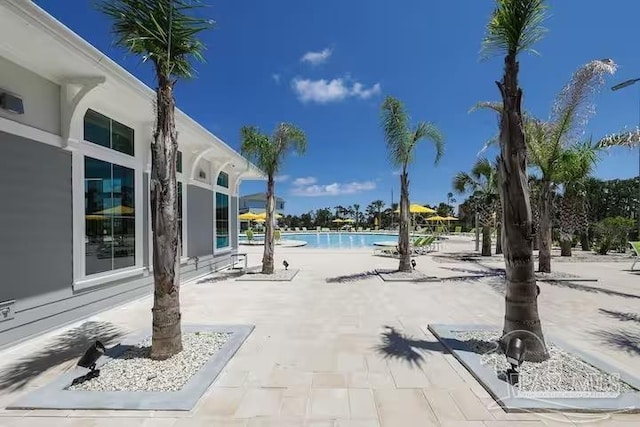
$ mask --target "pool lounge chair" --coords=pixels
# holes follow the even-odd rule
[[[633,242],[629,242],[632,248],[632,249],[635,253],[635,259],[631,267],[632,272],[634,270],[634,266],[640,261],[640,241],[637,241]]]
[[[295,227],[294,229],[297,233],[298,231],[299,233],[300,229],[299,227]]]
[[[319,231],[317,232],[321,231],[321,227],[320,226],[316,226],[316,231]]]
[[[306,227],[302,227],[302,231],[304,232],[308,231]]]
[[[365,228],[364,231],[366,232],[370,232],[371,230],[371,228]]]
[[[454,233],[457,234],[461,234],[462,230],[462,226],[456,226],[454,230]]]
[[[427,240],[433,236],[426,236],[422,237],[419,237],[410,242],[410,248],[409,248],[411,256],[422,255],[427,253],[426,247],[424,245]],[[383,247],[374,249],[374,255],[394,257],[399,257],[399,250],[397,245],[393,247]]]

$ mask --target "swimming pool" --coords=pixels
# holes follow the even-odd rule
[[[283,233],[282,240],[298,240],[308,242],[305,247],[318,248],[357,248],[372,247],[375,242],[386,242],[397,241],[398,236],[393,234],[371,233],[342,233],[311,232],[307,233]],[[256,240],[263,240],[263,235],[257,235]],[[240,240],[246,240],[246,236],[240,235]]]

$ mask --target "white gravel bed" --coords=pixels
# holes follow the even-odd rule
[[[638,391],[618,378],[617,375],[605,372],[585,362],[575,355],[566,352],[554,345],[547,343],[547,348],[550,354],[550,359],[540,363],[524,362],[520,368],[520,383],[518,387],[521,391],[538,392],[617,393],[634,392]],[[511,367],[503,354],[496,343],[502,334],[498,331],[482,331],[472,331],[456,332],[457,337],[468,346],[471,351],[481,354],[482,364],[494,369],[499,375]]]
[[[227,341],[231,334],[225,333],[201,332],[182,334],[183,351],[167,360],[153,360],[149,358],[151,337],[144,340],[137,345],[126,351],[117,358],[108,362],[100,368],[100,376],[80,384],[70,386],[68,390],[147,392],[155,391],[162,392],[179,391],[189,380]]]

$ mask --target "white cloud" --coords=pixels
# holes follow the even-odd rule
[[[290,179],[290,175],[279,175],[274,178],[275,182],[282,183],[280,182],[284,182]]]
[[[399,176],[401,174],[401,170],[395,170],[394,172],[393,170],[391,174],[394,176]]]
[[[276,74],[272,74],[272,76],[271,76],[273,80],[274,80],[276,84],[279,84],[280,82],[281,77],[280,74],[274,73]]]
[[[295,179],[292,184],[294,186],[305,186],[317,183],[317,179],[313,177],[301,177]]]
[[[318,65],[323,63],[327,61],[332,54],[332,49],[326,48],[319,52],[314,52],[310,51],[305,53],[300,60],[303,62],[307,62],[313,65]]]
[[[323,185],[316,184],[308,185],[302,185],[294,187],[291,192],[295,196],[307,197],[328,196],[350,195],[372,190],[376,189],[376,183],[372,181],[355,182],[343,183],[339,183],[335,182],[331,184]]]
[[[316,102],[321,104],[343,100],[349,97],[354,97],[362,99],[367,99],[381,92],[381,85],[377,83],[367,89],[361,82],[356,82],[351,85],[344,79],[340,78],[329,80],[323,79],[315,80],[296,78],[292,82],[292,87],[298,98],[302,102]]]

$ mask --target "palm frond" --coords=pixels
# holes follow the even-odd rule
[[[425,139],[433,142],[436,151],[435,164],[438,163],[444,153],[444,138],[442,134],[434,124],[422,121],[418,123],[411,135],[411,142],[409,148],[409,156],[412,155],[414,146],[421,140]]]
[[[547,7],[544,0],[496,0],[496,5],[486,29],[486,34],[482,44],[481,55],[485,58],[494,54],[502,53],[514,55],[526,50],[533,51],[533,45],[543,38],[546,31],[542,24],[546,18]]]
[[[307,141],[305,133],[301,129],[290,123],[280,123],[274,133],[274,138],[280,145],[283,153],[293,150],[296,154],[303,155],[306,151],[307,145]]]
[[[490,180],[490,178],[494,171],[494,167],[489,160],[485,158],[481,158],[476,161],[471,170],[471,175],[478,180],[484,179],[488,181]]]
[[[397,167],[402,167],[410,161],[408,152],[409,138],[408,116],[402,103],[397,99],[387,95],[381,107],[381,120],[388,152],[391,163]]]
[[[475,112],[479,110],[483,110],[487,109],[492,110],[501,115],[503,110],[503,106],[502,102],[484,101],[477,103],[469,109],[469,113]]]
[[[565,86],[556,99],[552,111],[550,120],[553,125],[553,130],[551,134],[549,143],[555,147],[556,152],[561,145],[567,146],[575,143],[582,133],[583,128],[595,111],[594,105],[590,102],[591,98],[604,83],[604,75],[616,73],[616,64],[609,59],[591,61],[583,66],[574,73],[569,83]]]
[[[600,148],[621,147],[625,147],[629,148],[636,147],[640,145],[640,128],[629,131],[624,131],[614,134],[606,136],[599,140],[596,146]]]
[[[241,152],[248,160],[253,162],[261,169],[268,174],[275,175],[275,169],[274,164],[277,157],[272,143],[268,136],[264,134],[255,126],[243,126],[240,131],[241,143]]]
[[[142,56],[143,61],[150,61],[154,63],[157,75],[167,80],[174,78],[191,78],[194,72],[192,61],[203,61],[202,53],[204,46],[197,36],[200,32],[213,27],[213,21],[195,16],[193,12],[203,6],[196,0],[97,0],[97,8],[113,20],[113,32],[115,36],[115,44],[134,54]]]
[[[465,172],[458,172],[454,177],[452,182],[452,186],[455,192],[462,195],[468,192],[472,192],[476,190],[475,181],[470,175]]]

